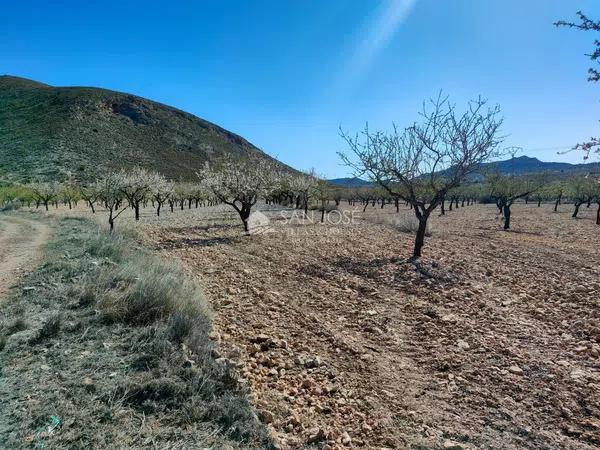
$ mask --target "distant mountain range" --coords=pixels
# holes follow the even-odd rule
[[[600,172],[600,162],[596,162],[581,164],[574,164],[559,162],[543,162],[536,158],[526,156],[522,156],[506,160],[482,164],[480,169],[471,177],[471,181],[475,181],[484,179],[484,173],[488,171],[497,171],[503,174],[510,174],[523,175],[539,173],[548,173],[549,175],[557,178],[566,177],[577,174],[583,174],[591,172]],[[372,185],[373,183],[369,181],[354,177],[347,178],[338,178],[329,180],[332,184],[341,186],[354,188]]]
[[[125,168],[140,167],[160,172],[171,179],[196,180],[196,171],[205,164],[227,155],[236,158],[251,156],[273,161],[271,157],[242,137],[214,124],[181,110],[130,94],[89,87],[56,87],[15,76],[0,76],[0,179],[26,181],[34,179],[63,180],[69,174],[80,180],[93,179],[105,171]],[[279,162],[287,171],[292,169]]]

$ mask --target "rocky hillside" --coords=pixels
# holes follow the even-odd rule
[[[133,95],[103,89],[83,87],[55,87],[13,76],[0,76],[0,178],[24,181],[35,178],[49,179],[66,177],[69,173],[82,180],[93,178],[104,170],[139,166],[158,171],[173,179],[194,179],[197,168],[226,154],[238,157],[257,155],[266,159],[270,157],[243,138],[214,124],[177,109]]]

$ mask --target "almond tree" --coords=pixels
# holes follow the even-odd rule
[[[510,175],[503,175],[499,173],[489,174],[486,180],[489,188],[490,195],[496,202],[498,209],[502,212],[504,219],[504,230],[510,229],[511,213],[511,208],[516,200],[529,196],[541,189],[544,184],[545,179],[543,175],[533,177]]]
[[[553,25],[559,27],[566,27],[573,28],[585,31],[591,31],[592,33],[596,33],[596,38],[594,41],[594,51],[588,55],[593,62],[600,63],[600,21],[591,19],[580,11],[576,13],[580,22],[577,23],[560,20]],[[581,149],[584,153],[584,159],[589,158],[590,153],[594,152],[600,156],[600,138],[596,137],[592,137],[587,141],[576,145],[573,149]],[[594,67],[588,68],[588,81],[595,82],[600,81],[600,71]]]
[[[498,135],[502,120],[499,116],[499,107],[486,108],[486,102],[481,99],[471,102],[464,114],[457,114],[454,106],[441,96],[431,101],[430,110],[424,106],[421,121],[400,132],[395,125],[392,132],[371,132],[367,125],[361,135],[352,136],[341,132],[353,155],[340,154],[344,162],[354,169],[356,176],[367,176],[387,191],[392,197],[402,199],[412,206],[419,223],[411,260],[415,260],[421,256],[428,220],[431,214],[440,204],[450,189],[457,187],[470,174],[477,170],[482,163],[499,154],[498,149],[501,139]]]
[[[234,208],[239,215],[244,227],[245,232],[249,232],[248,220],[252,209],[259,199],[270,195],[273,190],[277,188],[280,177],[279,170],[272,162],[255,157],[248,157],[241,159],[226,157],[220,161],[213,167],[206,167],[197,174],[203,186],[215,195],[218,200]]]
[[[593,193],[593,201],[597,204],[596,219],[596,225],[600,225],[600,178],[594,180]]]
[[[64,184],[60,192],[60,196],[63,202],[67,203],[70,209],[72,209],[73,203],[77,206],[78,200],[81,198],[79,190],[72,184]]]
[[[313,185],[312,193],[319,202],[321,215],[321,223],[323,223],[327,204],[330,198],[332,190],[329,182],[324,179],[319,178],[314,186]]]
[[[129,172],[122,171],[120,175],[121,182],[120,189],[122,193],[128,201],[130,206],[134,210],[135,220],[138,221],[139,217],[140,204],[150,192],[152,184],[155,180],[156,174],[150,173],[144,169],[136,168]]]
[[[94,204],[100,197],[100,193],[96,189],[95,185],[91,184],[93,185],[83,186],[79,189],[79,194],[84,201],[88,204],[91,209],[93,214],[95,214],[95,209]]]
[[[165,177],[157,173],[153,182],[150,189],[150,194],[152,198],[156,203],[156,210],[157,216],[160,216],[161,206],[166,202],[172,197],[174,191],[174,187],[173,182],[167,181]]]
[[[121,207],[124,195],[123,190],[129,185],[131,181],[126,173],[121,171],[122,172],[112,172],[95,182],[92,187],[94,189],[98,192],[100,198],[104,204],[109,215],[108,221],[111,234],[114,229],[114,221],[128,208],[128,204],[122,208]]]
[[[558,207],[562,200],[563,196],[565,192],[565,182],[559,181],[548,186],[548,194],[550,198],[554,201],[554,206],[553,211],[556,212],[558,211]]]
[[[577,177],[570,180],[568,191],[568,195],[574,205],[574,211],[571,218],[577,218],[581,205],[591,203],[594,197],[594,190],[596,187],[594,181],[587,177]]]
[[[56,182],[37,182],[29,185],[29,188],[33,194],[35,200],[38,206],[41,202],[44,206],[47,212],[49,203],[57,198],[61,191],[62,187],[60,183]]]
[[[301,199],[305,217],[307,216],[308,208],[310,199],[313,193],[314,188],[318,182],[318,178],[314,169],[312,169],[307,172],[291,177],[291,189],[296,193],[298,201],[296,207],[299,208],[299,202]]]

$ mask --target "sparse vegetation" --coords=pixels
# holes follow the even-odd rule
[[[185,447],[232,445],[236,448],[271,448],[270,440],[227,361],[213,357],[215,346],[209,338],[210,318],[206,301],[196,284],[174,263],[162,261],[134,241],[132,237],[101,232],[93,223],[81,219],[65,218],[56,223],[56,238],[50,245],[42,267],[24,280],[27,290],[16,291],[12,299],[3,306],[4,317],[16,317],[12,322],[5,321],[0,328],[0,340],[4,343],[0,358],[3,369],[3,388],[22,393],[13,397],[10,409],[5,409],[0,444],[3,448],[18,448],[28,444],[55,448],[128,446],[143,447],[149,438],[160,448],[175,437]],[[57,417],[63,427],[52,434],[37,433],[52,416]],[[41,351],[42,347],[50,350],[45,357],[25,364],[27,353]],[[161,429],[139,428],[140,420],[161,423]],[[53,375],[51,391],[42,390],[48,369]],[[26,397],[39,400],[24,408]],[[30,325],[23,322],[21,317],[27,317]]]

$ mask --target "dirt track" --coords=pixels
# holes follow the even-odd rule
[[[41,254],[40,250],[42,246],[47,240],[49,231],[47,226],[40,221],[36,221],[25,218],[27,217],[5,214],[0,214],[0,302],[9,289],[24,272],[31,268],[39,258]]]
[[[600,295],[600,253],[597,244],[599,230],[591,219],[571,220],[567,208],[555,215],[547,206],[519,205],[514,208],[513,232],[502,232],[494,208],[480,205],[457,210],[435,220],[420,268],[397,258],[410,255],[412,237],[374,222],[395,214],[390,207],[383,211],[369,209],[362,219],[347,227],[294,226],[274,223],[270,233],[247,237],[240,235],[238,226],[195,227],[191,218],[165,222],[168,228],[149,226],[148,233],[154,243],[198,274],[216,311],[216,324],[225,353],[239,362],[241,373],[253,389],[256,403],[285,448],[301,448],[312,443],[329,448],[596,448],[600,443],[599,299]]]

